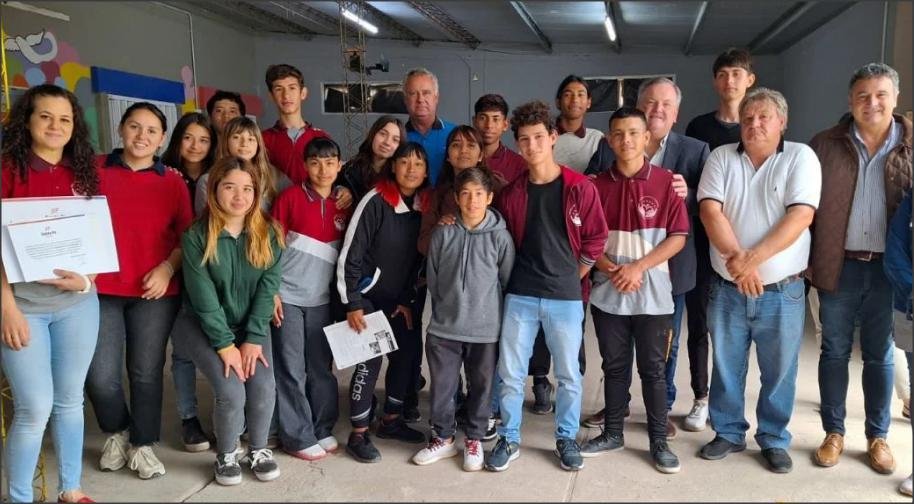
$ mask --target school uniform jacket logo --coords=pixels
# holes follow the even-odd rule
[[[639,200],[637,208],[641,217],[646,220],[653,219],[656,215],[659,209],[660,205],[658,200],[652,196],[648,195],[644,195]]]
[[[569,208],[568,213],[570,222],[577,227],[582,227],[582,221],[576,204],[572,203]]]

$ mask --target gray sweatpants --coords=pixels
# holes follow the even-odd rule
[[[250,449],[265,449],[276,398],[271,341],[268,337],[262,342],[262,351],[270,367],[265,367],[258,361],[254,375],[242,383],[234,371],[230,371],[229,377],[225,379],[223,362],[215,350],[210,346],[210,342],[190,308],[184,305],[178,315],[173,332],[173,343],[181,354],[189,356],[211,384],[215,401],[213,422],[218,454],[232,452],[247,422]],[[236,333],[236,343],[241,338]]]
[[[429,333],[426,340],[426,353],[431,381],[431,422],[434,436],[447,439],[453,436],[456,429],[454,395],[457,389],[461,366],[462,364],[466,376],[468,393],[466,398],[467,414],[466,436],[470,439],[481,440],[487,429],[487,424],[491,411],[491,398],[493,379],[496,371],[498,343],[468,343],[441,338]]]
[[[332,370],[333,356],[323,330],[331,321],[330,304],[314,307],[304,307],[282,303],[284,318],[280,328],[272,327],[275,352],[275,364],[274,371],[277,389],[277,408],[280,441],[286,451],[298,451],[316,444],[318,440],[330,436],[338,417],[338,382]]]

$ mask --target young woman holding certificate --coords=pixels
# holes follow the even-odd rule
[[[54,270],[59,278],[45,281],[9,284],[4,271],[2,275],[2,343],[0,347],[0,362],[11,387],[14,404],[14,416],[7,440],[4,457],[9,477],[9,494],[12,502],[33,502],[33,478],[46,425],[51,418],[52,439],[58,459],[58,501],[63,502],[93,502],[80,489],[84,425],[83,404],[83,386],[98,336],[99,304],[91,277],[70,271]],[[54,85],[41,85],[31,88],[14,104],[5,128],[2,155],[2,198],[96,195],[99,191],[99,181],[94,164],[94,156],[82,110],[73,94]]]
[[[108,200],[120,268],[119,272],[100,274],[97,279],[100,305],[100,328],[98,342],[86,383],[88,396],[93,405],[100,428],[107,436],[99,464],[102,470],[117,471],[126,465],[142,479],[165,475],[165,468],[153,452],[152,445],[159,441],[163,387],[163,372],[166,345],[180,302],[178,278],[174,275],[181,265],[180,237],[193,218],[189,194],[181,175],[176,169],[165,167],[155,154],[165,141],[166,121],[161,111],[149,102],[138,102],[128,108],[121,119],[119,131],[124,147],[96,158],[101,192]],[[129,408],[124,396],[122,380],[125,355],[130,387]]]

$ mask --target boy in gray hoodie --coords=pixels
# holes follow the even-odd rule
[[[485,434],[491,407],[491,390],[496,367],[504,288],[509,280],[515,253],[513,242],[502,216],[489,206],[493,199],[495,180],[490,170],[473,167],[462,171],[455,179],[455,196],[460,212],[455,224],[438,226],[432,234],[427,259],[427,278],[432,310],[426,343],[426,352],[431,380],[431,409],[432,437],[427,446],[414,455],[413,462],[418,465],[427,465],[458,454],[455,444],[455,409],[453,398],[463,363],[468,385],[466,433],[463,468],[467,471],[481,471],[484,461],[481,440]]]

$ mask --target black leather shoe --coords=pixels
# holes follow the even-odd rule
[[[700,456],[705,459],[710,460],[717,460],[722,459],[732,452],[739,452],[745,450],[746,446],[745,443],[739,444],[735,444],[717,435],[713,440],[705,445],[700,451]]]
[[[767,449],[763,449],[762,454],[766,461],[769,469],[773,472],[778,473],[789,473],[792,469],[792,460],[786,450],[779,448],[771,448]]]

